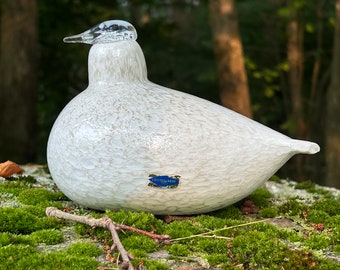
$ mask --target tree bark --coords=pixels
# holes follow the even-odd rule
[[[340,76],[339,78],[340,70],[340,0],[336,0],[335,5],[336,17],[334,37],[333,59],[331,75],[331,81],[330,86],[328,90],[327,97],[327,107],[326,130],[326,156],[327,168],[326,185],[335,187],[340,188],[340,124],[339,120],[340,110]]]
[[[306,139],[307,133],[307,126],[304,117],[304,107],[302,93],[303,71],[304,54],[303,51],[303,25],[300,18],[300,9],[293,7],[295,1],[292,0],[287,2],[291,10],[287,26],[287,55],[289,66],[289,82],[291,105],[291,112],[289,117],[290,123],[290,132],[292,136],[301,139]],[[303,167],[305,159],[305,157],[300,155],[293,158],[295,165],[296,174],[297,180],[304,180],[302,176]]]
[[[291,114],[291,118],[296,125],[292,129],[293,133],[292,135],[302,139],[305,137],[306,130],[306,126],[303,113],[304,109],[302,95],[303,66],[303,28],[299,19],[299,10],[293,9],[290,14],[289,22],[287,26],[287,34],[288,38],[287,45],[287,54],[289,65],[289,81],[291,101],[292,103],[291,107],[292,109]]]
[[[35,107],[37,88],[37,51],[38,47],[37,20],[37,6],[35,0],[2,0],[1,4],[1,33],[0,56],[0,113],[1,117],[0,124],[0,160],[5,160],[10,159],[19,162],[26,162],[33,161],[35,156]]]
[[[211,25],[214,43],[214,48],[217,64],[218,76],[218,80],[220,88],[220,97],[222,105],[251,118],[252,116],[247,78],[243,57],[243,49],[239,34],[237,14],[235,7],[234,0],[210,0],[209,3]]]

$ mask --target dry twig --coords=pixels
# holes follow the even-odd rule
[[[214,237],[219,238],[215,236],[208,236],[211,234],[222,231],[229,230],[235,228],[244,227],[242,226],[247,226],[259,223],[265,222],[271,220],[271,218],[267,218],[267,219],[260,220],[246,223],[241,224],[227,227],[225,227],[217,229],[202,233],[194,235],[186,236],[188,237],[184,237],[172,239],[169,241],[172,242],[188,239],[199,237]]]
[[[91,216],[80,216],[64,212],[54,207],[46,207],[46,215],[48,216],[57,217],[62,219],[69,220],[81,223],[86,224],[92,227],[102,227],[107,229],[110,231],[113,241],[112,250],[117,249],[120,253],[123,261],[121,265],[122,269],[134,270],[131,260],[133,260],[133,256],[127,252],[122,244],[118,235],[117,230],[127,230],[139,233],[150,237],[156,241],[162,241],[165,243],[169,243],[171,237],[167,235],[160,235],[149,232],[121,224],[117,224],[110,219],[109,217],[105,216],[99,219],[96,219]]]

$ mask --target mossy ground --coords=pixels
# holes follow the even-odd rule
[[[321,188],[309,182],[299,184],[277,180],[271,183],[277,187],[286,184],[291,189],[290,193],[291,197],[274,197],[268,189],[260,188],[249,197],[259,209],[258,214],[244,215],[239,204],[206,214],[189,217],[183,220],[176,220],[168,224],[160,218],[148,213],[140,213],[121,211],[109,211],[105,213],[82,208],[69,201],[53,184],[43,169],[38,169],[27,176],[14,177],[0,180],[0,269],[118,269],[112,257],[119,257],[117,253],[111,254],[109,248],[112,243],[109,231],[99,228],[92,228],[88,226],[45,216],[45,208],[50,205],[75,214],[94,216],[98,218],[107,215],[116,222],[161,234],[169,234],[172,238],[170,245],[155,242],[149,238],[135,233],[124,231],[119,232],[123,245],[135,257],[133,264],[141,269],[193,269],[198,266],[202,269],[340,269],[340,192],[336,193]],[[304,200],[303,194],[309,194],[308,199]],[[292,190],[298,191],[296,195]],[[41,178],[42,173],[46,178]]]

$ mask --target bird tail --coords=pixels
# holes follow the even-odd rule
[[[293,139],[291,143],[291,147],[298,153],[307,154],[314,154],[320,151],[320,148],[318,144],[309,141],[297,140]]]

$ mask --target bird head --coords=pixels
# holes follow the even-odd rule
[[[106,43],[110,43],[125,40],[137,40],[137,33],[133,25],[125,21],[121,20],[109,20],[96,25],[90,29],[86,31],[76,35],[66,37],[62,40],[66,43],[82,43],[91,44]]]

